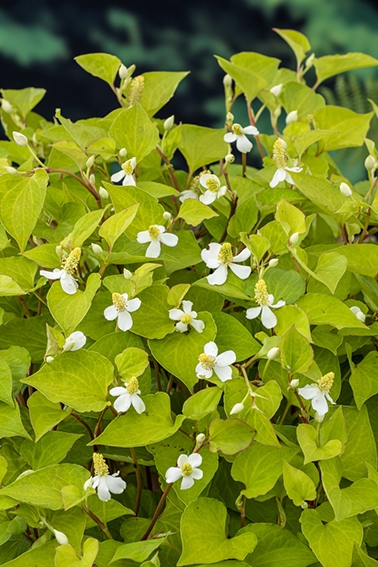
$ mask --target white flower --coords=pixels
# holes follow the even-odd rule
[[[352,191],[349,186],[349,185],[344,182],[341,182],[339,188],[341,193],[347,198],[352,196]]]
[[[203,378],[208,379],[212,377],[214,371],[218,378],[223,382],[232,379],[232,371],[231,366],[236,360],[236,355],[234,351],[230,350],[224,352],[218,355],[218,348],[215,342],[211,341],[204,345],[204,352],[199,357],[199,362],[196,367],[196,374],[198,378]]]
[[[207,249],[202,250],[201,255],[202,260],[205,262],[207,267],[215,270],[211,275],[207,276],[207,280],[210,285],[221,285],[226,282],[228,274],[228,267],[238,277],[243,280],[247,279],[251,272],[251,266],[239,266],[237,264],[246,260],[250,257],[251,251],[246,248],[237,255],[233,256],[231,243],[226,242],[222,244],[214,243],[209,244]]]
[[[261,321],[264,326],[269,329],[274,327],[277,323],[277,318],[271,310],[270,308],[279,308],[285,305],[285,301],[281,300],[274,304],[274,297],[272,294],[268,294],[266,283],[263,279],[259,279],[255,286],[255,300],[259,305],[259,307],[251,308],[247,309],[246,316],[249,319],[254,319],[262,313]]]
[[[127,293],[121,294],[117,293],[113,293],[112,296],[113,305],[107,307],[104,311],[104,316],[108,321],[112,321],[118,318],[117,324],[119,329],[123,331],[128,331],[133,326],[133,321],[130,313],[139,309],[141,305],[141,300],[137,298],[129,300]]]
[[[298,167],[293,167],[291,168],[286,166],[283,168],[279,168],[275,173],[269,185],[272,188],[276,187],[279,183],[283,181],[287,181],[288,183],[293,185],[295,183],[294,182],[289,172],[293,172],[298,173],[302,171],[302,168]]]
[[[203,476],[203,471],[198,468],[202,463],[202,457],[198,453],[194,453],[189,456],[184,454],[179,456],[177,463],[178,467],[170,467],[166,472],[166,482],[170,484],[182,478],[181,489],[188,489],[192,487],[194,483],[194,480],[200,480]]]
[[[133,174],[134,170],[136,166],[136,158],[134,157],[124,162],[121,166],[121,170],[111,176],[111,181],[117,183],[123,179],[122,185],[127,186],[135,186],[136,184]]]
[[[312,385],[307,385],[304,387],[298,389],[298,393],[306,400],[311,400],[312,407],[320,417],[324,416],[328,410],[327,399],[331,404],[335,404],[329,394],[329,392],[333,384],[334,378],[334,372],[329,372]]]
[[[247,153],[252,149],[253,145],[248,139],[245,134],[256,136],[260,134],[256,127],[251,125],[244,128],[236,123],[232,125],[232,132],[229,132],[224,135],[224,141],[228,143],[236,142],[236,146],[238,150],[242,153]]]
[[[40,270],[40,275],[47,278],[51,280],[60,280],[61,286],[64,292],[70,295],[75,294],[78,288],[78,284],[72,275],[76,269],[80,259],[81,253],[81,248],[75,248],[63,262],[62,269],[54,269],[53,272],[48,271],[44,270]]]
[[[112,475],[109,475],[109,469],[102,455],[94,452],[93,457],[95,476],[87,480],[84,486],[85,491],[89,487],[96,489],[99,499],[104,502],[108,502],[111,498],[111,493],[116,494],[121,494],[126,487],[126,482],[122,479],[118,477],[120,473],[118,472]]]
[[[179,199],[182,204],[186,199],[193,199],[198,200],[199,198],[198,194],[195,191],[191,190],[185,190],[181,192]]]
[[[169,317],[171,320],[178,321],[175,326],[176,330],[182,333],[188,331],[188,325],[192,326],[197,332],[202,333],[205,327],[204,323],[200,320],[196,320],[197,316],[197,312],[192,310],[193,302],[187,300],[183,300],[182,305],[183,309],[174,308],[169,311]]]
[[[178,242],[178,238],[175,234],[165,233],[166,230],[164,226],[160,225],[151,225],[148,230],[139,232],[137,235],[137,239],[138,243],[144,244],[150,242],[150,244],[147,249],[145,256],[149,258],[156,258],[160,256],[161,250],[161,244],[171,247],[175,247]]]
[[[15,132],[15,130],[12,134],[13,138],[17,145],[21,146],[25,146],[24,147],[28,145],[28,141],[27,137],[23,134],[19,132]]]
[[[144,412],[146,408],[144,402],[138,395],[142,393],[139,389],[139,383],[137,377],[133,377],[124,385],[127,387],[115,387],[110,390],[110,395],[114,396],[119,398],[114,402],[114,407],[118,413],[127,412],[131,405],[132,405],[138,414],[140,414]]]
[[[276,85],[271,88],[270,91],[275,97],[279,97],[279,94],[280,96],[282,89],[283,85],[282,83],[277,85]]]
[[[60,545],[68,545],[69,543],[67,536],[62,532],[57,530],[53,529],[53,534],[54,532],[55,537]]]
[[[352,312],[360,322],[365,323],[366,316],[358,306],[354,306],[350,307],[350,309]]]
[[[227,190],[226,186],[220,186],[220,180],[216,175],[212,174],[205,173],[200,176],[200,183],[206,190],[204,194],[200,196],[199,200],[204,204],[208,205],[214,202],[215,200],[220,198],[225,195]]]
[[[294,111],[289,112],[286,117],[286,123],[287,125],[298,120],[298,111],[296,110],[292,110]]]
[[[86,336],[80,331],[76,331],[72,333],[67,337],[63,346],[63,351],[75,351],[81,349],[86,343]]]

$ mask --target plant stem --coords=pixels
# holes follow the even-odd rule
[[[249,120],[251,125],[256,126],[256,121],[254,117],[253,112],[251,105],[247,102],[247,108]],[[265,155],[260,141],[259,136],[256,136],[256,141],[261,158],[264,159]]]
[[[145,533],[141,539],[141,541],[143,541],[147,539],[153,528],[159,516],[164,503],[169,492],[172,486],[172,483],[169,483],[161,497],[161,498],[156,509],[153,517]]]
[[[95,438],[91,429],[89,426],[81,417],[74,413],[71,413],[71,416],[83,425],[87,430],[89,434],[92,441],[95,439]]]
[[[140,507],[142,491],[142,481],[141,474],[139,466],[137,459],[136,453],[134,448],[130,448],[130,452],[133,460],[135,471],[137,483],[137,495],[135,507],[135,516],[138,516],[138,514]]]
[[[107,526],[102,522],[100,518],[96,515],[84,504],[83,507],[84,510],[90,517],[100,528],[103,532],[108,538],[109,539],[113,539],[113,538]],[[104,505],[105,507],[105,502]]]

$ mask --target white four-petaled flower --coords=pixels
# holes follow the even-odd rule
[[[75,294],[78,288],[78,284],[72,274],[74,273],[78,265],[81,255],[81,248],[75,248],[62,263],[62,269],[54,269],[53,272],[48,271],[44,270],[40,270],[40,275],[48,279],[53,280],[59,280],[62,288],[64,292],[70,295]]]
[[[298,393],[306,400],[311,400],[312,407],[317,413],[319,417],[324,416],[328,410],[327,399],[331,404],[335,404],[329,393],[334,381],[334,372],[329,372],[321,378],[314,384],[310,384],[298,389]]]
[[[225,195],[227,190],[226,186],[222,186],[218,177],[214,174],[209,173],[205,173],[200,176],[200,183],[206,190],[204,194],[200,196],[199,200],[204,204],[208,205],[214,202],[215,200],[220,198]]]
[[[234,123],[231,128],[232,132],[225,133],[224,137],[224,141],[228,143],[236,142],[236,146],[238,150],[242,153],[246,153],[251,150],[253,146],[252,142],[247,138],[245,134],[256,136],[259,134],[258,129],[254,126],[251,125],[243,128],[241,125]]]
[[[215,270],[211,275],[207,276],[207,280],[210,285],[221,285],[226,282],[228,274],[228,267],[238,277],[243,280],[248,278],[251,272],[251,266],[240,266],[237,264],[248,259],[251,254],[250,250],[246,248],[235,257],[232,252],[232,247],[230,243],[226,242],[222,244],[214,243],[209,244],[207,249],[202,250],[201,256],[207,267]]]
[[[142,393],[139,388],[139,382],[136,377],[132,377],[129,381],[125,383],[125,387],[115,387],[111,389],[109,393],[113,396],[117,397],[117,399],[114,403],[114,407],[118,413],[122,413],[127,411],[132,405],[138,414],[140,414],[144,412],[146,408],[144,402],[138,395]]]
[[[119,182],[119,181],[123,180],[122,185],[127,186],[135,186],[136,184],[135,179],[133,174],[136,166],[136,158],[134,157],[124,162],[121,166],[121,170],[115,173],[111,177],[111,181],[115,183]]]
[[[204,351],[198,358],[199,361],[196,367],[196,374],[198,378],[210,379],[214,372],[219,379],[223,382],[232,379],[232,370],[231,366],[236,360],[236,355],[234,351],[228,350],[218,355],[218,348],[215,342],[211,341],[204,345]]]
[[[140,231],[137,235],[137,242],[143,244],[150,243],[146,251],[145,256],[149,258],[156,258],[160,256],[161,250],[161,245],[164,244],[170,247],[174,247],[178,244],[178,239],[177,235],[165,232],[166,230],[164,226],[160,225],[151,225],[148,230],[144,231]]]
[[[118,318],[117,324],[119,329],[123,331],[128,331],[132,327],[133,323],[130,313],[139,309],[141,305],[141,300],[138,298],[128,300],[128,293],[121,294],[117,293],[113,293],[112,296],[113,305],[107,307],[104,311],[104,315],[107,320],[112,321]]]
[[[66,338],[64,345],[62,346],[63,351],[75,351],[81,349],[86,343],[86,336],[80,331],[76,331],[72,333]]]
[[[274,327],[277,323],[277,318],[271,310],[271,308],[279,308],[285,305],[285,301],[281,300],[274,304],[274,297],[272,294],[268,294],[267,288],[265,280],[259,279],[255,286],[255,300],[259,307],[249,308],[246,312],[246,317],[249,319],[254,319],[261,314],[261,321],[264,326],[269,329]]]
[[[126,487],[126,483],[123,479],[119,478],[119,472],[109,476],[109,469],[102,455],[98,453],[93,453],[93,459],[95,476],[89,478],[84,485],[84,490],[90,487],[97,489],[98,498],[104,502],[108,502],[111,498],[111,493],[116,494],[121,494]]]
[[[166,483],[172,483],[182,478],[181,489],[188,489],[192,487],[194,483],[194,480],[200,480],[203,476],[203,471],[198,468],[202,463],[202,457],[198,453],[194,453],[189,456],[184,454],[179,456],[177,463],[178,467],[170,467],[166,472]]]
[[[277,186],[281,182],[286,180],[289,184],[295,184],[289,172],[294,172],[298,173],[302,171],[302,168],[298,167],[287,167],[286,164],[288,157],[286,153],[286,149],[287,145],[283,139],[279,138],[274,144],[273,149],[273,159],[277,168],[277,169],[270,183],[270,187],[273,188]]]
[[[197,312],[192,310],[193,302],[186,300],[182,300],[182,309],[174,308],[169,311],[169,318],[174,321],[177,321],[175,328],[178,331],[182,333],[188,331],[188,325],[192,326],[197,332],[202,333],[205,327],[204,322],[196,319],[197,317]]]

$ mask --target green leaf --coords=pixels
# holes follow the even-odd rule
[[[377,466],[377,449],[366,405],[363,405],[360,411],[354,407],[343,407],[343,413],[345,418],[347,431],[348,441],[345,445],[345,449],[341,456],[343,467],[343,477],[353,481],[366,477],[366,464],[370,464],[375,470]]]
[[[305,215],[298,208],[293,205],[282,199],[277,205],[275,217],[277,221],[281,223],[287,235],[290,236],[296,232],[300,234],[306,232],[306,228]]]
[[[86,525],[86,517],[88,517],[80,507],[75,507],[68,510],[58,510],[52,515],[51,522],[53,528],[62,532],[66,535],[71,546],[79,553],[81,553],[81,545]]]
[[[312,364],[314,356],[313,351],[307,339],[298,331],[294,325],[282,336],[280,346],[281,360],[283,368],[290,369],[291,374],[306,372]]]
[[[261,75],[245,65],[241,65],[230,62],[219,56],[215,56],[221,68],[234,79],[236,83],[244,94],[249,104],[253,100],[262,89],[267,85],[268,81]]]
[[[144,348],[143,340],[138,336],[130,332],[114,332],[103,336],[96,341],[88,350],[97,352],[107,358],[110,362],[114,363],[115,357],[129,347]]]
[[[144,79],[144,87],[140,99],[140,103],[149,116],[154,116],[173,96],[179,84],[190,72],[148,72],[141,75]]]
[[[0,274],[10,277],[26,291],[33,290],[35,286],[34,281],[37,269],[35,263],[21,256],[17,256],[13,257],[0,259]]]
[[[284,107],[287,113],[296,110],[298,113],[299,120],[308,121],[312,118],[313,114],[316,110],[325,106],[325,101],[323,96],[315,93],[312,89],[305,85],[297,82],[290,82],[285,85],[281,98]],[[299,131],[302,135],[303,129],[302,123],[293,123],[286,127],[284,136],[294,137]]]
[[[213,420],[210,425],[209,432],[210,451],[213,452],[222,451],[223,454],[228,455],[234,455],[246,449],[252,442],[254,435],[253,429],[246,423],[239,419],[234,418],[230,418],[226,420],[218,419]]]
[[[282,270],[279,268],[273,268],[275,269],[268,270],[264,276],[268,289],[269,293],[273,295],[276,301],[283,299],[287,303],[293,303],[303,296],[305,291],[305,282],[302,276],[297,272],[293,270]]]
[[[26,258],[31,259],[39,265],[45,268],[55,268],[60,264],[60,260],[56,253],[56,244],[43,244],[39,246],[26,251],[23,254]]]
[[[12,374],[8,364],[4,359],[0,358],[0,400],[13,408],[14,404],[12,393]]]
[[[138,102],[130,108],[120,110],[113,122],[109,131],[110,135],[116,140],[118,147],[126,147],[130,157],[135,157],[138,163],[152,151],[155,149],[159,142],[159,133],[157,127],[153,124],[142,106]]]
[[[302,531],[309,543],[312,550],[320,562],[325,567],[348,567],[351,565],[354,543],[361,546],[363,534],[362,526],[357,518],[350,518],[339,521],[333,520],[327,524],[323,524],[317,510],[307,509],[302,512],[300,520]]]
[[[301,506],[305,500],[311,501],[315,499],[317,494],[315,485],[311,478],[301,470],[294,467],[285,461],[283,461],[283,480],[285,489],[287,492],[289,497],[296,506]]]
[[[310,342],[312,342],[308,317],[307,316],[304,311],[293,305],[286,305],[276,311],[275,314],[277,318],[277,324],[275,327],[275,333],[279,336],[283,335],[294,325],[297,331],[302,335]]]
[[[160,537],[149,540],[130,543],[125,544],[118,547],[111,562],[111,564],[120,559],[129,559],[139,563],[145,561],[155,550],[159,548],[162,543],[166,541],[166,537]]]
[[[33,362],[38,362],[42,360],[44,356],[46,348],[46,328],[47,316],[41,316],[24,319],[11,319],[7,324],[0,326],[0,348],[5,349],[17,345],[26,349],[29,353]]]
[[[139,204],[137,203],[130,207],[112,216],[105,221],[101,226],[99,230],[99,235],[105,239],[111,250],[117,240],[125,231],[133,221],[138,210]]]
[[[347,259],[336,252],[328,252],[320,255],[315,272],[316,278],[327,286],[333,295],[334,294],[339,283],[347,268],[348,263]]]
[[[306,36],[298,31],[289,29],[283,29],[273,28],[273,30],[281,36],[291,48],[293,51],[297,60],[298,67],[306,56],[306,53],[312,48]]]
[[[378,60],[366,54],[355,52],[357,53],[349,53],[342,55],[329,55],[314,59],[314,66],[316,70],[317,78],[317,85],[319,84],[328,78],[347,71],[374,66],[378,65]]]
[[[77,555],[72,547],[64,545],[59,546],[56,551],[54,567],[92,567],[98,553],[99,545],[99,540],[89,537],[91,538],[86,539],[83,545],[83,552],[81,560],[77,560]]]
[[[184,219],[186,223],[192,226],[196,226],[200,224],[204,219],[208,219],[219,216],[219,215],[208,206],[197,200],[193,199],[186,199],[181,206],[178,214],[178,218]]]
[[[330,325],[338,329],[349,328],[365,328],[364,324],[360,322],[345,304],[336,298],[328,295],[322,294],[309,293],[299,299],[297,303],[298,307],[305,311],[309,319],[311,325]]]
[[[345,199],[339,190],[337,190],[331,182],[321,177],[311,176],[300,173],[293,173],[293,180],[294,178],[296,188],[306,197],[323,211],[327,213],[335,213],[341,208],[345,201]]]
[[[49,179],[47,173],[42,169],[37,169],[33,176],[29,177],[16,176],[9,174],[2,175],[0,179],[0,219],[6,230],[17,242],[22,253],[24,251],[29,238],[36,224],[44,203],[46,192],[46,187]]]
[[[349,245],[338,248],[335,252],[347,258],[348,262],[347,269],[350,272],[372,277],[374,278],[378,272],[378,248],[375,244],[357,244]]]
[[[64,353],[55,358],[52,363],[44,365],[38,372],[23,380],[23,382],[37,389],[52,402],[60,402],[80,412],[95,411],[102,411],[108,404],[107,400],[108,386],[113,382],[113,366],[106,358],[93,351],[80,350],[75,352]]]
[[[81,247],[87,238],[95,231],[103,216],[106,209],[101,209],[99,210],[90,212],[81,217],[75,224],[73,230],[63,241],[64,245],[70,248]]]
[[[143,290],[138,296],[141,301],[141,305],[139,309],[132,314],[133,322],[132,332],[151,339],[163,339],[168,333],[172,333],[174,329],[174,322],[169,319],[168,311],[170,307],[167,302],[169,287],[162,285],[154,285]]]
[[[216,312],[211,314],[215,322],[217,330],[215,341],[218,347],[220,353],[229,350],[233,350],[236,355],[236,361],[244,360],[257,353],[260,349],[260,345],[252,336],[243,324],[239,322],[236,318],[226,313],[220,312]]]
[[[192,125],[184,124],[181,129],[182,139],[179,149],[184,156],[188,164],[190,171],[193,172],[205,165],[208,165],[223,158],[226,154],[227,150],[227,146],[223,139],[224,133],[224,129],[213,129]]]
[[[54,540],[32,548],[25,553],[23,553],[14,559],[10,561],[2,564],[5,566],[8,567],[33,567],[39,565],[43,566],[48,564],[53,565],[56,551],[55,552],[58,543]]]
[[[84,484],[89,477],[89,473],[85,468],[72,464],[60,464],[50,466],[35,472],[19,477],[16,481],[2,489],[2,495],[11,497],[20,502],[24,502],[34,506],[56,510],[63,508],[63,502],[61,488],[68,486],[73,486],[84,495]]]
[[[257,537],[250,534],[244,534],[228,539],[226,533],[227,509],[220,501],[210,498],[200,498],[187,506],[182,516],[181,523],[181,533],[183,548],[182,554],[177,565],[182,566],[205,561],[206,564],[229,559],[236,559],[240,561],[253,551],[257,543]]]
[[[355,545],[353,553],[353,559],[352,566],[350,567],[376,567],[377,563],[378,562],[369,556],[355,543]]]
[[[121,354],[118,354],[115,358],[115,363],[117,367],[119,373],[124,381],[127,382],[134,376],[135,377],[141,376],[145,370],[149,365],[148,354],[143,350],[133,347],[125,349]]]
[[[108,83],[111,87],[113,85],[119,68],[122,62],[116,56],[105,53],[92,53],[74,57],[75,61],[86,71],[92,75],[101,79]]]
[[[39,103],[46,93],[46,89],[30,87],[28,88],[14,90],[12,89],[2,89],[1,91],[4,98],[13,105],[15,105],[19,110],[24,119],[34,107]]]
[[[232,216],[227,228],[227,233],[233,238],[238,238],[240,233],[243,232],[250,233],[257,221],[258,217],[258,209],[256,205],[255,197],[251,196],[250,198],[243,202],[238,206],[234,215]]]
[[[237,455],[232,466],[231,474],[233,479],[242,483],[246,486],[241,492],[248,498],[255,498],[259,496],[264,495],[271,490],[283,472],[283,460],[290,461],[298,452],[298,448],[285,448],[256,444],[251,445],[247,450]]]
[[[361,409],[361,407],[366,400],[378,393],[378,354],[375,350],[368,353],[364,359],[359,364],[353,368],[350,380],[350,384],[353,390],[353,393],[358,409]]]
[[[354,147],[363,145],[366,136],[369,129],[371,119],[374,114],[373,112],[365,114],[358,114],[347,108],[338,107],[330,105],[319,109],[314,113],[314,124],[316,129],[325,130],[332,130],[336,132],[319,143],[323,151],[327,151],[344,148]]]
[[[2,402],[0,402],[0,438],[7,437],[13,437],[18,436],[23,437],[30,438],[22,423],[21,419],[19,406],[16,403],[14,408]]]
[[[55,282],[51,287],[47,295],[48,306],[53,317],[67,335],[72,333],[83,319],[91,307],[92,301],[101,284],[101,276],[97,273],[91,273],[87,281],[85,292],[79,290],[73,295],[69,295],[63,291],[59,282]]]
[[[317,444],[317,433],[313,426],[308,424],[299,424],[297,428],[297,436],[299,444],[303,452],[305,458],[304,463],[305,465],[310,462],[316,461],[320,461],[333,458],[341,453],[343,447],[341,441],[338,439],[332,439],[319,448]]]
[[[222,390],[215,386],[216,387],[208,387],[197,392],[185,401],[182,409],[184,416],[192,420],[197,421],[216,410],[222,394]]]
[[[142,396],[146,406],[146,411],[140,415],[135,412],[130,410],[124,415],[119,416],[109,424],[102,434],[89,444],[102,444],[109,445],[113,447],[141,447],[164,439],[174,434],[181,425],[185,416],[177,416],[175,422],[172,421],[171,415],[170,400],[168,395],[162,392],[155,393],[157,394]]]
[[[58,431],[50,431],[39,440],[40,441],[34,442],[26,439],[22,444],[20,449],[20,453],[23,459],[35,470],[54,464],[57,464],[63,460],[73,445],[82,435],[62,432]]]
[[[199,355],[204,352],[204,345],[208,342],[214,340],[216,333],[216,327],[213,319],[211,315],[205,312],[198,312],[198,319],[203,321],[205,325],[203,333],[197,333],[192,327],[188,334],[176,332],[168,335],[163,340],[149,340],[148,344],[155,359],[169,372],[183,381],[186,386],[191,390],[198,380],[195,371]]]
[[[62,411],[60,403],[54,403],[37,391],[32,394],[27,403],[30,411],[30,418],[36,437],[36,442],[44,435],[64,419],[69,416],[73,409],[67,408]]]

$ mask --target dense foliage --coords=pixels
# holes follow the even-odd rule
[[[374,235],[378,230],[377,151],[367,132],[378,106],[371,100],[372,112],[364,114],[329,104],[315,90],[328,78],[349,70],[378,65],[378,60],[360,53],[306,58],[310,46],[304,35],[291,30],[276,30],[295,52],[297,70],[281,68],[279,59],[246,51],[217,61],[224,71],[225,128],[214,129],[155,118],[188,73],[152,72],[135,76],[135,66],[125,67],[116,56],[100,53],[76,57],[80,67],[109,84],[121,106],[105,117],[71,122],[58,108],[53,124],[32,111],[44,95],[43,89],[2,90],[1,120],[9,141],[0,143],[0,432],[0,564],[16,567],[129,566],[159,567],[200,565],[270,567],[354,567],[374,565],[378,556],[377,375],[378,250]],[[365,161],[366,178],[353,186],[337,167],[330,152],[364,145],[370,154]],[[237,98],[245,99],[249,124],[237,124],[231,111]],[[247,165],[253,141],[261,156],[261,170]],[[270,113],[271,133],[259,132],[259,119],[265,109]],[[304,77],[312,66],[316,73],[316,84],[308,87]],[[284,131],[279,131],[279,115],[286,116]]]

